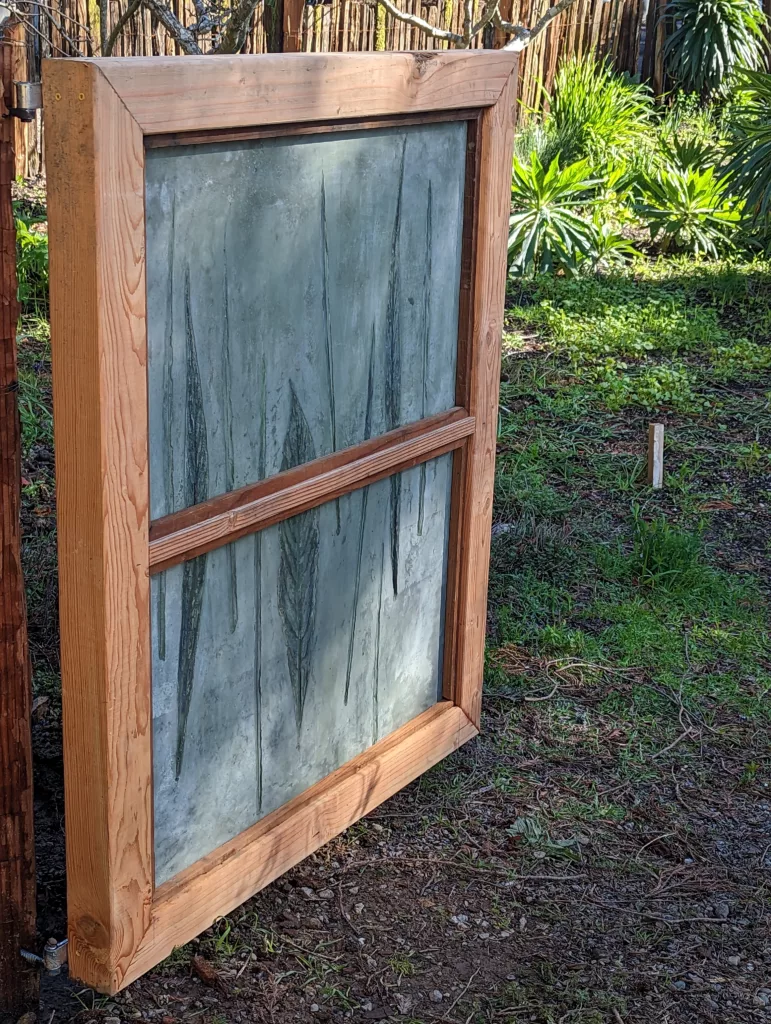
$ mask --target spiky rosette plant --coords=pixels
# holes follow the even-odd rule
[[[725,95],[735,74],[742,69],[754,70],[761,67],[764,54],[766,20],[756,0],[669,0],[662,15],[671,32],[665,42],[664,55],[668,73],[681,89],[698,94],[704,102],[711,97]]]
[[[746,71],[737,76],[737,89],[741,94],[741,102],[738,106],[733,128],[735,136],[731,151],[732,160],[729,169],[729,174],[733,175],[733,189],[744,197],[746,212],[756,221],[771,219],[771,74],[758,72]]]

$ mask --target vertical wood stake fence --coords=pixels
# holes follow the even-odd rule
[[[27,641],[26,608],[20,554],[20,511],[21,449],[16,348],[16,330],[18,318],[15,229],[10,188],[14,177],[14,120],[6,113],[13,104],[13,39],[21,26],[11,25],[0,44],[0,63],[2,67],[3,107],[0,122],[0,374],[0,1019],[8,1015],[15,1017],[36,1005],[39,975],[21,959],[20,948],[35,948],[35,877],[30,716],[31,710],[31,675]]]

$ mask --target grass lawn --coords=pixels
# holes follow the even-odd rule
[[[771,265],[669,260],[598,278],[544,280],[511,286],[506,320],[482,735],[111,1002],[61,989],[46,995],[59,1020],[111,1017],[209,1023],[388,1020],[469,1024],[612,1024],[771,1021],[771,943],[768,888],[771,865],[769,570],[771,566]],[[46,327],[38,322],[21,339],[21,398],[25,416],[25,551],[37,688],[41,701],[35,726],[41,843],[41,929],[61,935],[64,911],[56,651],[49,367]],[[666,489],[653,493],[645,483],[647,425],[652,419],[666,424]]]

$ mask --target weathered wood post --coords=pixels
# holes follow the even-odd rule
[[[21,449],[16,348],[16,330],[18,318],[15,229],[10,188],[14,177],[14,121],[7,113],[13,105],[13,50],[17,26],[10,25],[0,43],[0,62],[2,69],[3,107],[0,122],[0,591],[0,1019],[11,1015],[14,1019],[37,1004],[38,972],[24,963],[19,950],[35,948],[35,876],[30,716],[31,710],[31,675],[27,640],[26,607],[20,556],[20,503]]]
[[[282,40],[283,52],[290,53],[299,52],[302,47],[302,20],[304,8],[304,0],[283,0],[283,36]]]

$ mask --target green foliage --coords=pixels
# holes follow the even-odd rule
[[[768,222],[771,217],[771,74],[746,71],[737,76],[737,90],[742,100],[737,109],[734,124],[735,139],[732,148],[732,160],[729,170],[733,175],[733,188],[745,198],[747,210],[756,221]]]
[[[711,96],[725,94],[733,74],[741,69],[755,69],[761,66],[763,58],[765,19],[756,0],[668,0],[663,16],[668,25],[675,26],[665,41],[664,54],[668,72],[683,90],[699,94],[704,100]]]
[[[719,249],[729,245],[741,219],[739,204],[728,197],[728,179],[716,177],[714,168],[710,167],[700,170],[692,166],[685,167],[674,164],[665,164],[652,174],[645,176],[641,184],[642,200],[637,207],[638,214],[647,223],[652,241],[659,243],[663,251],[688,251],[705,254],[717,258]]]
[[[757,226],[771,211],[771,75],[745,72],[735,96],[719,105],[702,104],[694,94],[679,94],[661,117],[654,116],[648,93],[591,56],[564,62],[557,76],[551,110],[541,122],[532,118],[516,136],[513,177],[510,261],[513,276],[550,272],[572,275],[579,271],[606,271],[639,255],[632,240],[636,231],[647,227],[653,247],[666,254],[688,252],[718,259],[720,252],[740,246],[750,252],[768,249],[770,243]],[[755,217],[754,235],[744,215],[744,194]],[[672,381],[649,381],[654,393],[674,382],[678,371],[674,367]],[[733,163],[729,166],[729,133],[734,132]]]
[[[553,94],[550,98],[550,110],[545,120],[546,133],[560,149],[563,165],[589,157],[597,166],[620,154],[626,154],[651,128],[653,107],[652,98],[647,88],[633,82],[627,77],[614,73],[608,63],[588,54],[579,58],[571,58],[562,62],[556,74]]]
[[[18,339],[18,370],[19,384],[18,399],[22,437],[22,453],[26,457],[35,444],[51,448],[53,444],[53,425],[51,409],[50,358],[50,342],[48,325],[45,321],[28,318],[22,321]]]
[[[592,178],[588,161],[579,161],[561,169],[556,157],[546,169],[533,151],[528,164],[514,159],[512,182],[512,212],[510,220],[509,259],[512,273],[517,277],[532,272],[546,272],[559,268],[574,273],[581,260],[594,257],[595,232],[592,223],[583,218],[577,211],[591,202],[591,193],[598,183],[598,179]]]
[[[633,557],[638,576],[644,585],[673,590],[691,585],[701,569],[701,541],[697,535],[675,528],[664,518],[659,516],[649,522],[642,518],[638,508],[634,508],[634,542]]]
[[[708,169],[714,169],[720,162],[720,152],[714,142],[697,138],[682,137],[677,135],[670,136],[662,135],[656,155],[658,164],[657,169],[671,167],[687,175],[689,171],[697,172]]]
[[[525,164],[529,164],[532,154],[535,153],[542,165],[548,167],[554,159],[559,157],[562,150],[567,148],[560,139],[555,136],[539,116],[532,116],[517,129],[514,140],[514,158]]]
[[[18,298],[24,314],[45,315],[48,308],[48,237],[45,231],[32,229],[38,222],[17,217],[15,221],[16,228],[17,254]]]
[[[717,144],[724,133],[723,124],[723,116],[724,104],[702,103],[695,93],[675,92],[670,104],[665,108],[660,124],[659,132],[662,138],[676,137],[687,142],[697,142],[706,145]]]
[[[525,726],[516,733],[519,763],[557,751],[567,765],[576,750],[594,750],[610,720],[618,743],[602,755],[618,759],[620,776],[645,774],[693,752],[679,717],[683,708],[714,731],[730,731],[738,749],[740,721],[748,723],[746,737],[770,722],[769,625],[763,534],[747,526],[768,491],[768,367],[755,362],[771,333],[771,263],[672,256],[654,262],[639,260],[628,270],[589,276],[545,276],[511,284],[513,307],[503,368],[490,597],[489,697],[496,713],[504,702],[508,723],[521,711]],[[648,415],[643,393],[655,381],[663,390],[653,409],[667,412],[666,488],[656,493],[647,486],[644,470]],[[612,811],[582,794],[583,809],[562,804],[571,822]],[[731,359],[733,380],[753,381],[750,386],[724,388],[716,383]],[[572,830],[556,832],[552,823],[560,810],[538,819],[547,832],[567,839]],[[746,784],[752,784],[758,757],[746,750]],[[516,826],[522,846],[529,845],[531,832]],[[746,558],[748,542],[757,554]]]
[[[640,255],[630,240],[614,227],[610,220],[605,219],[604,210],[600,209],[595,215],[594,222],[594,251],[593,255],[595,268],[605,270],[623,265],[635,257]]]
[[[745,264],[736,259],[714,263],[672,255],[653,264],[637,259],[628,270],[616,269],[605,274],[570,278],[540,276],[533,285],[522,282],[519,287],[527,298],[515,311],[518,323],[530,334],[535,330],[545,336],[569,367],[575,390],[561,392],[561,400],[540,398],[538,414],[558,415],[558,407],[568,407],[572,421],[584,420],[588,397],[614,411],[634,406],[650,412],[669,409],[690,415],[700,415],[721,405],[723,391],[712,392],[713,385],[744,381],[771,371],[771,349],[766,342],[771,330],[771,265],[763,260]],[[541,379],[532,381],[528,388],[541,394],[548,385]],[[711,303],[704,302],[704,293],[717,297]],[[501,405],[506,406],[507,396],[504,388]]]

